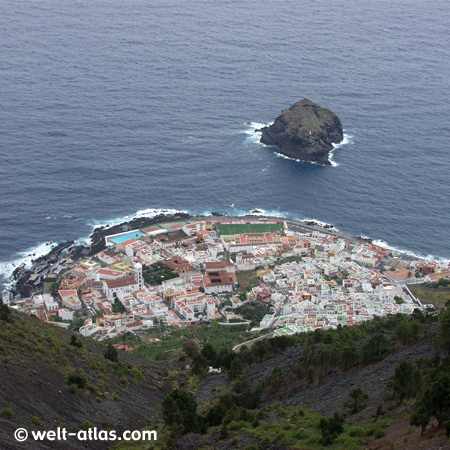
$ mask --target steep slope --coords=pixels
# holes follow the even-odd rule
[[[74,440],[63,443],[42,443],[30,442],[23,444],[14,443],[13,432],[18,426],[30,429],[51,429],[62,425],[73,431],[86,427],[95,426],[120,430],[142,428],[158,413],[164,393],[163,377],[166,371],[161,367],[120,352],[118,363],[104,357],[106,346],[78,336],[74,339],[68,332],[43,323],[34,318],[12,313],[9,321],[0,320],[0,446],[1,450],[63,448],[71,449],[86,448],[83,444]],[[110,448],[104,443],[89,443],[89,448]]]

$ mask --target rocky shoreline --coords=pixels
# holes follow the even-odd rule
[[[23,265],[16,268],[12,275],[13,285],[10,290],[13,297],[28,297],[35,293],[41,293],[45,282],[50,283],[56,280],[60,273],[61,273],[75,261],[83,257],[89,256],[99,252],[106,247],[105,240],[106,236],[113,234],[153,225],[164,222],[186,219],[192,217],[186,213],[177,213],[170,215],[163,214],[152,217],[144,217],[136,218],[110,226],[101,226],[94,229],[90,236],[90,245],[77,244],[75,241],[66,241],[58,244],[47,254],[33,260],[30,268]]]
[[[161,223],[181,220],[192,219],[192,215],[180,212],[173,214],[162,214],[152,217],[140,217],[109,226],[98,226],[91,232],[89,245],[78,244],[74,241],[66,241],[57,245],[45,255],[33,260],[30,268],[23,265],[16,268],[12,275],[13,285],[10,289],[12,296],[21,298],[30,296],[34,294],[42,293],[44,284],[56,281],[59,275],[72,266],[74,262],[81,258],[91,256],[106,248],[105,237],[113,234],[120,233]],[[335,235],[348,240],[364,242],[372,242],[369,238],[355,236],[339,231],[332,225],[307,219],[303,220],[292,220],[280,217],[271,217],[251,212],[244,216],[238,216],[242,219],[249,218],[283,219],[295,229],[307,231],[319,231],[326,234]],[[226,214],[215,212],[209,217],[233,217]]]
[[[262,133],[260,142],[266,145],[277,146],[282,154],[290,158],[307,162],[313,162],[325,165],[330,165],[329,153],[334,149],[334,145],[343,142],[343,128],[340,120],[335,113],[314,103],[310,100],[305,98],[281,113],[271,125],[258,130]]]

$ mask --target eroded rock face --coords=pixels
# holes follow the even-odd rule
[[[278,147],[281,153],[291,158],[297,159],[329,165],[329,153],[333,148],[333,144],[339,144],[343,139],[343,129],[339,118],[333,112],[314,103],[308,99],[304,99],[292,105],[288,110],[281,113],[276,119],[272,125],[261,129],[262,134],[261,142],[267,145],[273,145]]]

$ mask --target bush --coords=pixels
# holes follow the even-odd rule
[[[10,404],[8,404],[0,410],[0,416],[7,419],[10,418],[12,418],[14,414],[13,410]]]
[[[422,380],[420,371],[416,366],[411,363],[404,361],[399,364],[392,379],[389,384],[390,389],[392,390],[393,396],[401,402],[406,399],[415,397],[420,390],[422,384]]]
[[[344,420],[341,416],[335,413],[333,417],[327,418],[322,418],[320,421],[319,426],[321,433],[321,441],[322,445],[327,446],[331,445],[339,435],[343,432],[343,428]]]
[[[10,310],[9,307],[1,302],[0,305],[0,320],[7,322],[10,322],[11,320]]]
[[[351,392],[348,400],[345,405],[351,415],[355,414],[363,410],[367,405],[368,399],[368,395],[362,389],[358,388]]]
[[[178,389],[176,389],[168,394],[163,401],[163,418],[166,425],[184,434],[191,432],[196,433],[204,431],[204,419],[197,414],[197,404],[193,395],[188,392]]]
[[[116,348],[111,344],[108,344],[108,346],[104,353],[105,360],[106,359],[107,359],[113,362],[118,362],[119,358],[118,357],[118,352]]]
[[[72,372],[68,375],[66,379],[66,383],[71,387],[77,388],[80,389],[84,389],[86,388],[88,384],[88,380],[86,375],[83,370],[79,369]]]
[[[71,334],[70,345],[75,347],[80,348],[82,347],[82,343],[77,336],[73,334],[72,336]]]
[[[40,417],[38,416],[32,416],[31,419],[32,424],[36,426],[38,426],[42,425],[42,421]]]

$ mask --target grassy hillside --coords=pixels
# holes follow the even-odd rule
[[[164,369],[148,362],[123,353],[118,354],[118,361],[113,361],[104,357],[108,347],[80,336],[74,337],[68,332],[43,323],[36,319],[11,312],[7,321],[0,319],[0,449],[27,448],[31,449],[58,448],[58,444],[39,445],[35,443],[23,444],[16,447],[12,437],[13,430],[20,426],[29,428],[42,429],[64,426],[74,430],[89,426],[110,427],[118,429],[142,427],[159,413],[159,406],[164,395]],[[80,444],[72,443],[72,448],[85,448]],[[91,448],[107,448],[103,443]]]

